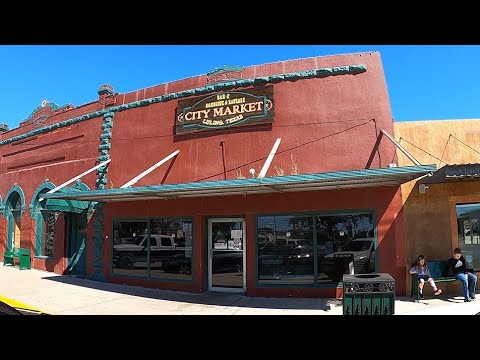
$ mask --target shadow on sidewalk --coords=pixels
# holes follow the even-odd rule
[[[211,292],[207,291],[203,293],[190,293],[178,291],[164,290],[145,288],[138,286],[123,285],[90,280],[65,275],[61,276],[46,276],[41,279],[48,280],[70,285],[84,287],[101,291],[112,292],[127,295],[161,300],[205,305],[230,306],[250,308],[302,310],[318,310],[329,311],[338,306],[342,307],[342,301],[337,299],[329,298],[282,298],[250,297],[243,294],[233,293]]]

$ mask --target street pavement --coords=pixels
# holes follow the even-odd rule
[[[250,297],[240,294],[219,293],[209,292],[195,294],[106,283],[68,276],[63,276],[38,270],[19,270],[18,267],[4,266],[0,261],[0,295],[32,306],[54,315],[214,315],[342,315],[342,301],[337,299],[313,298],[278,298]],[[395,307],[395,315],[473,315],[480,312],[480,300],[478,295],[476,301],[464,304],[462,296],[441,295],[440,297],[430,298],[417,303],[407,297],[397,297]]]

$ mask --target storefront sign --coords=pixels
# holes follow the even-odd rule
[[[219,93],[205,97],[188,99],[179,101],[176,115],[175,130],[175,134],[182,134],[217,129],[258,124],[272,123],[274,119],[273,92],[273,86],[267,86],[256,89],[250,89],[243,91],[235,91]]]

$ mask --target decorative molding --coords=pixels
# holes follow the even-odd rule
[[[0,126],[0,133],[3,132],[5,132],[9,131],[9,125],[4,123],[1,123]]]
[[[45,125],[46,125],[49,115],[45,114],[39,116],[32,121],[32,125],[33,129],[39,128]]]
[[[224,81],[240,79],[242,78],[244,66],[229,66],[225,65],[215,69],[211,71],[206,74],[207,78],[207,83],[214,83]]]
[[[110,139],[112,138],[112,134],[111,130],[113,127],[113,118],[115,114],[114,112],[108,112],[103,115],[104,119],[102,126],[102,132],[100,136],[100,140],[98,162],[104,162],[110,158],[109,154],[111,147]],[[108,170],[108,164],[107,166],[103,166],[97,169],[97,173],[96,188],[101,190],[105,188],[105,186],[108,182],[107,176]]]
[[[112,95],[114,94],[114,90],[112,86],[108,84],[104,84],[99,87],[97,92],[99,96],[102,95]]]
[[[105,281],[102,271],[103,271],[103,249],[104,241],[103,236],[104,226],[104,204],[91,202],[91,206],[95,208],[95,212],[93,214],[93,265],[94,272],[90,277],[92,280]],[[115,114],[114,112],[109,111],[103,114],[104,121],[102,125],[102,132],[100,136],[100,140],[98,161],[101,162],[108,160],[110,158],[109,154],[111,147],[110,139],[112,138],[113,119]],[[96,190],[103,190],[108,182],[107,174],[108,172],[108,165],[97,168]]]
[[[216,68],[206,73],[208,74],[205,75],[210,76],[216,75],[223,72],[225,72],[234,71],[239,72],[243,71],[244,67],[243,66],[229,65],[223,65],[223,66]]]
[[[77,179],[73,185],[70,187],[72,188],[83,191],[89,191],[90,189],[88,185],[84,184],[81,180],[82,179]]]
[[[69,188],[71,188],[83,191],[89,191],[91,190],[90,187],[82,182],[81,179],[77,179],[74,184]],[[90,204],[87,211],[87,219],[90,218],[96,204],[96,202],[90,202]]]
[[[33,195],[32,198],[31,202],[29,206],[29,210],[31,219],[35,219],[39,212],[39,196],[45,189],[50,190],[55,188],[55,185],[48,180],[50,179],[46,179],[43,183],[38,186]]]
[[[367,71],[367,66],[363,64],[355,65],[316,69],[254,78],[233,80],[206,85],[206,86],[163,95],[112,107],[73,118],[47,126],[35,129],[27,133],[0,141],[0,146],[35,135],[45,133],[55,129],[71,125],[83,121],[105,115],[109,113],[119,112],[134,108],[146,106],[153,104],[196,95],[206,94],[217,91],[222,91],[239,87],[244,87],[261,84],[274,83],[285,81],[294,81],[302,79],[315,78],[322,78],[330,76],[347,75],[356,75]]]
[[[63,107],[55,103],[47,102],[44,105],[43,101],[41,105],[40,105],[32,111],[28,117],[24,122],[31,120],[35,114],[37,112],[42,109],[46,108],[50,108],[52,112],[56,111],[62,108]],[[67,106],[62,106],[65,107]]]
[[[20,186],[19,186],[15,183],[10,189],[5,196],[5,203],[3,213],[4,218],[7,219],[9,214],[12,210],[10,202],[10,197],[15,193],[19,194],[20,204],[20,211],[21,209],[20,218],[21,216],[22,218],[26,208],[25,201],[25,196],[23,191]]]

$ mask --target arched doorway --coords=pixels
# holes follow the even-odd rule
[[[70,200],[42,199],[42,195],[56,186],[47,179],[36,190],[32,198],[30,209],[31,218],[36,220],[35,233],[35,256],[43,258],[53,258],[57,261],[64,256],[65,260],[65,268],[62,273],[80,276],[85,276],[86,272],[86,234],[87,214],[91,209],[89,202]],[[57,226],[57,220],[59,216],[63,217],[65,227],[64,232],[65,236],[64,239],[59,239],[55,234]],[[60,192],[67,191],[81,191],[90,189],[84,184],[78,181],[71,187],[66,187],[56,190]],[[61,241],[61,244],[55,244],[55,241]]]
[[[23,215],[25,208],[25,199],[23,191],[16,183],[7,193],[5,199],[5,203],[4,216],[7,221],[7,243],[6,249],[7,251],[11,250],[15,247],[21,247],[21,219]]]
[[[31,219],[35,221],[35,234],[34,253],[36,257],[45,258],[53,258],[55,253],[55,228],[59,213],[58,211],[51,211],[46,208],[46,200],[44,199],[40,200],[42,195],[55,187],[56,186],[47,179],[36,190],[32,197],[32,201],[29,208]]]

